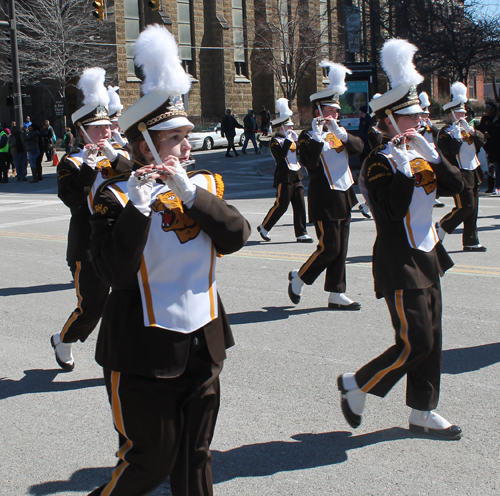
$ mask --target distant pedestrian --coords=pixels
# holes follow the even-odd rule
[[[364,160],[367,157],[371,150],[371,147],[368,138],[368,130],[374,125],[373,120],[368,111],[368,106],[365,105],[360,107],[359,112],[360,115],[358,136],[363,140],[364,148],[360,155],[361,164]]]
[[[490,135],[488,129],[496,117],[497,107],[495,103],[488,101],[485,105],[484,115],[482,116],[480,121],[476,128],[485,135],[486,139],[484,146],[484,151],[486,155],[487,167],[488,167],[487,176],[487,188],[485,193],[493,193],[495,188],[495,178],[496,174],[495,169],[495,164],[491,152],[494,152],[495,144]]]
[[[24,129],[28,129],[32,124],[31,120],[29,116],[26,116],[24,121],[23,123],[23,127]]]
[[[231,109],[227,109],[226,114],[221,123],[221,136],[226,138],[228,142],[226,154],[225,157],[233,157],[230,153],[231,149],[234,151],[236,157],[239,155],[236,151],[234,143],[234,139],[236,134],[236,128],[240,128],[243,129],[243,126],[237,122],[237,120],[231,114]]]
[[[37,159],[40,154],[40,147],[39,142],[41,135],[38,129],[36,129],[34,125],[30,125],[30,126],[26,128],[26,142],[30,166],[32,174],[32,179],[29,183],[38,183],[38,178]]]
[[[246,155],[246,150],[249,140],[251,140],[253,144],[256,154],[260,154],[260,150],[257,144],[256,139],[257,123],[255,118],[255,114],[254,110],[250,109],[249,108],[248,112],[243,121],[244,130],[245,134],[245,141],[242,148],[241,152]]]
[[[49,120],[45,120],[42,128],[41,133],[43,140],[43,151],[46,157],[46,161],[52,161],[53,152],[54,148],[55,140],[55,133],[53,129],[50,125]]]
[[[269,131],[270,133],[271,116],[269,110],[266,109],[265,105],[262,105],[262,109],[260,113],[259,113],[261,120],[260,130],[266,135]]]
[[[11,134],[9,138],[9,151],[12,153],[13,161],[16,171],[17,181],[27,181],[26,177],[27,173],[27,156],[25,138],[25,132],[19,129],[14,121],[11,126]]]
[[[63,137],[63,144],[66,153],[70,153],[74,145],[74,136],[71,131],[71,127],[66,127],[65,130],[66,131]]]
[[[0,126],[0,183],[8,183],[8,164],[9,140],[9,136],[7,132]]]

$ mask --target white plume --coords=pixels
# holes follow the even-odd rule
[[[329,84],[328,89],[339,95],[343,94],[347,91],[347,87],[345,83],[346,74],[352,74],[352,72],[346,67],[341,64],[331,62],[327,60],[323,60],[319,65],[322,67],[328,67],[329,69],[328,78],[329,76]]]
[[[107,106],[109,102],[109,97],[104,84],[106,71],[103,68],[96,67],[92,68],[86,68],[76,86],[83,92],[84,96],[83,105],[91,104],[96,106]]]
[[[419,50],[416,46],[403,39],[397,39],[393,38],[385,42],[381,50],[381,64],[384,71],[387,75],[392,89],[402,84],[410,86],[415,86],[419,84],[424,80],[423,76],[418,73],[413,62],[413,56]]]
[[[463,83],[459,82],[454,82],[451,87],[452,101],[458,100],[462,103],[466,103],[468,101],[467,96],[467,88]]]
[[[185,94],[189,91],[191,84],[190,77],[184,70],[181,64],[178,53],[178,48],[174,37],[166,28],[156,24],[148,26],[139,36],[136,42],[134,52],[136,65],[142,68],[145,78],[141,88],[144,94],[148,94],[151,90],[157,90],[162,92],[168,96],[174,96]]]
[[[431,104],[427,93],[425,92],[421,92],[419,95],[420,105],[422,109],[428,108]]]
[[[289,100],[285,98],[279,98],[276,102],[276,107],[279,113],[280,117],[291,116],[293,115],[293,111],[289,109]]]
[[[108,110],[110,115],[111,115],[119,111],[123,110],[124,106],[121,103],[120,97],[119,96],[117,92],[118,92],[119,88],[118,86],[108,86],[107,92],[109,96],[110,99],[109,104],[109,108]]]

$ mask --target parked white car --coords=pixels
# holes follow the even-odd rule
[[[226,138],[221,136],[221,126],[219,122],[218,124],[202,125],[195,126],[189,135],[188,139],[193,150],[209,150],[216,147],[226,147],[228,143]],[[245,137],[243,133],[243,129],[236,128],[235,145],[242,145],[244,141]]]

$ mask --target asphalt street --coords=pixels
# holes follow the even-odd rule
[[[287,273],[301,265],[314,250],[314,245],[295,243],[290,210],[271,232],[272,242],[263,243],[256,229],[273,203],[275,191],[272,187],[273,162],[269,154],[255,155],[250,148],[247,155],[225,159],[224,151],[196,152],[197,168],[221,173],[225,183],[225,198],[245,215],[252,226],[252,237],[240,252],[217,260],[218,287],[235,335],[236,345],[229,351],[222,377],[222,404],[212,446],[215,496],[487,496],[500,494],[499,427],[500,345],[498,291],[500,280],[500,198],[481,195],[479,221],[480,241],[489,248],[486,254],[461,252],[461,229],[446,238],[445,244],[456,264],[442,279],[444,339],[442,389],[438,413],[462,427],[464,434],[460,441],[446,442],[409,433],[404,379],[383,399],[369,396],[361,427],[353,431],[342,417],[335,378],[342,372],[354,371],[393,343],[393,330],[385,303],[374,296],[370,260],[376,226],[354,209],[347,270],[347,295],[363,304],[360,312],[328,312],[322,277],[304,290],[301,302],[295,307],[287,296]],[[69,211],[57,197],[55,168],[46,166],[44,180],[36,184],[13,181],[0,185],[0,420],[0,496],[49,495],[83,496],[108,479],[116,460],[117,440],[99,366],[94,359],[97,329],[85,343],[74,345],[75,371],[66,374],[57,366],[49,340],[52,334],[60,330],[77,302],[65,256]],[[452,199],[444,198],[445,208],[433,209],[436,221],[452,208]],[[154,496],[170,495],[167,482],[154,492]]]

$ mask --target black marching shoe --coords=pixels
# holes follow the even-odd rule
[[[362,416],[354,413],[351,409],[347,398],[348,390],[344,387],[343,380],[343,376],[342,374],[338,376],[337,381],[338,390],[340,391],[341,395],[341,406],[342,412],[346,420],[351,427],[355,429],[361,426]]]
[[[257,228],[257,230],[264,241],[269,242],[271,241],[271,238],[268,233],[262,226],[263,225],[259,225]]]
[[[434,437],[445,440],[457,440],[461,438],[462,430],[459,426],[450,424],[449,422],[439,415],[432,411],[421,411],[413,409],[409,419],[409,430],[414,433],[421,434],[428,434]]]
[[[288,287],[288,293],[289,297],[292,302],[292,303],[297,304],[300,302],[301,296],[293,292],[292,287],[292,281],[293,277],[292,272],[291,270],[288,275],[289,282]]]
[[[476,245],[470,246],[465,246],[463,247],[463,251],[468,252],[486,252],[487,250],[488,249],[484,246],[480,244]]]
[[[60,332],[51,336],[51,345],[54,349],[56,361],[61,368],[66,371],[71,371],[74,369],[75,365],[72,353],[72,343],[63,343],[60,338]]]

